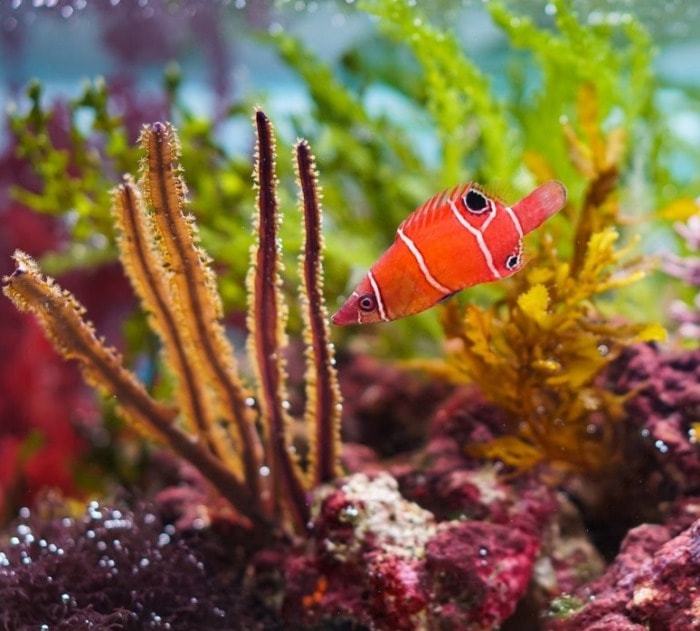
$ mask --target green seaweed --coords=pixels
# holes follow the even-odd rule
[[[348,13],[370,19],[371,28],[332,63],[311,52],[314,42],[282,31],[256,34],[262,46],[273,49],[304,84],[312,105],[308,115],[291,117],[294,132],[310,139],[324,167],[328,285],[337,304],[393,239],[395,228],[414,208],[440,189],[473,179],[517,197],[554,174],[566,184],[573,200],[584,195],[588,179],[569,158],[571,134],[587,137],[587,130],[577,113],[584,84],[595,97],[596,111],[590,118],[604,133],[619,127],[628,154],[640,135],[649,154],[621,155],[617,165],[626,179],[616,193],[646,203],[636,214],[673,202],[675,184],[663,161],[671,149],[662,144],[664,125],[654,108],[655,80],[651,74],[653,47],[642,26],[628,15],[591,24],[578,17],[573,2],[557,0],[537,19],[523,15],[517,2],[488,2],[483,5],[509,47],[508,65],[498,62],[499,73],[468,52],[469,38],[448,17],[457,11],[449,5],[391,0],[364,0],[342,8]],[[135,169],[136,157],[121,107],[105,82],[97,81],[66,106],[68,146],[60,146],[50,129],[55,107],[46,103],[37,84],[30,87],[28,107],[22,106],[10,117],[20,152],[38,172],[40,184],[38,191],[14,190],[17,197],[31,207],[52,214],[70,212],[74,246],[41,262],[51,273],[114,258],[105,184],[115,175]],[[222,125],[238,118],[258,97],[249,94],[215,121],[192,114],[181,102],[179,73],[171,67],[164,76],[162,90],[170,119],[176,122],[183,141],[182,163],[194,182],[192,190],[204,245],[220,265],[219,286],[226,310],[244,309],[243,268],[237,253],[250,246],[250,236],[238,228],[244,220],[236,211],[253,203],[247,183],[247,161],[228,153],[218,139]],[[338,344],[404,357],[435,352],[439,331],[437,310],[388,327],[338,333]],[[576,220],[572,204],[566,212],[570,221],[554,220],[550,229],[563,249],[578,248],[580,260],[586,243],[569,238]],[[469,291],[468,300],[484,305],[503,294],[501,285],[485,285]],[[281,164],[282,202],[290,201],[291,169]],[[392,104],[379,109],[370,102],[378,89]],[[294,248],[299,237],[282,225],[282,235]],[[292,330],[299,327],[299,315],[291,313]],[[283,150],[294,139],[280,138]]]
[[[638,244],[633,240],[623,248],[616,247],[619,235],[618,171],[625,152],[624,135],[619,128],[604,134],[598,125],[596,94],[589,84],[582,85],[577,118],[586,135],[579,138],[570,127],[566,131],[571,162],[587,182],[584,196],[570,214],[573,218],[569,244],[560,244],[547,232],[530,252],[532,260],[524,271],[503,284],[505,294],[501,300],[483,308],[470,304],[462,311],[454,302],[443,312],[448,354],[444,362],[423,365],[433,372],[458,383],[467,381],[477,383],[487,399],[508,411],[507,431],[488,442],[466,446],[471,454],[498,460],[517,472],[545,465],[549,471],[594,473],[617,463],[620,445],[616,437],[616,423],[623,418],[624,397],[609,390],[598,378],[624,347],[637,342],[663,339],[666,333],[660,325],[646,322],[630,323],[604,313],[598,304],[600,297],[644,279],[650,267],[647,261],[629,256]]]
[[[110,215],[110,184],[123,173],[137,170],[140,153],[134,148],[136,137],[131,137],[125,116],[131,115],[103,79],[85,84],[79,96],[65,102],[48,103],[39,82],[31,82],[26,91],[27,103],[13,109],[9,117],[11,131],[15,138],[17,155],[29,163],[38,177],[38,187],[32,190],[16,186],[12,190],[14,197],[29,208],[44,214],[69,217],[71,244],[65,251],[55,252],[42,261],[43,267],[54,275],[76,267],[87,267],[116,258],[113,225]],[[249,166],[244,158],[229,156],[217,139],[217,127],[212,120],[192,115],[178,98],[179,76],[173,69],[163,75],[163,100],[169,104],[169,116],[177,120],[183,141],[182,166],[197,176],[193,195],[197,198],[198,216],[205,225],[203,238],[207,248],[217,260],[225,264],[222,283],[222,293],[227,308],[245,304],[245,293],[241,289],[246,272],[236,253],[249,248],[252,239],[240,226],[245,220],[238,209],[252,205],[253,197],[247,182]],[[232,108],[230,116],[241,116],[240,109]],[[220,213],[221,208],[232,209],[230,213]],[[138,120],[133,134],[138,133]]]
[[[548,615],[554,618],[565,619],[571,616],[583,607],[584,603],[577,597],[570,594],[563,594],[556,598],[550,603]]]
[[[483,174],[509,179],[515,170],[517,156],[511,152],[509,127],[503,104],[496,100],[488,78],[464,53],[455,34],[433,26],[418,8],[408,3],[379,0],[365,0],[359,4],[362,9],[379,18],[380,28],[396,42],[408,46],[418,60],[422,73],[424,105],[433,118],[441,149],[441,162],[437,184],[445,188],[463,180],[467,164],[471,165],[470,171],[478,177]]]

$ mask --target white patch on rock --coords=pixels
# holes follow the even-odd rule
[[[407,560],[417,560],[424,556],[426,542],[436,534],[436,522],[433,514],[413,502],[408,501],[400,494],[397,481],[387,473],[383,472],[371,477],[361,473],[347,477],[340,488],[351,505],[344,510],[348,523],[353,525],[354,537],[349,541],[336,541],[328,537],[323,543],[328,551],[341,561],[355,555],[363,549],[374,548],[385,554]],[[323,500],[333,494],[339,492],[337,488],[324,487],[315,495],[314,512],[317,516]]]

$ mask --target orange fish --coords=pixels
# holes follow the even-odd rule
[[[523,237],[561,209],[566,201],[566,189],[560,182],[553,180],[542,185],[512,206],[508,206],[499,199],[489,196],[475,183],[469,183],[434,196],[407,217],[398,228],[395,241],[373,266],[352,294],[332,318],[335,325],[362,324],[393,320],[421,312],[459,291],[471,286],[508,277],[523,267]]]

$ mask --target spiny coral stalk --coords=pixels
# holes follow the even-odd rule
[[[14,254],[16,271],[3,279],[3,291],[20,310],[34,313],[54,346],[67,359],[74,359],[79,362],[86,381],[107,395],[114,397],[121,412],[138,426],[171,445],[173,449],[199,469],[232,505],[246,508],[242,513],[254,521],[265,523],[266,519],[260,512],[249,492],[228,468],[193,441],[191,436],[179,429],[175,423],[178,411],[174,406],[156,401],[149,396],[144,387],[133,374],[122,366],[119,354],[113,349],[105,346],[103,340],[97,337],[91,324],[83,318],[85,310],[70,293],[62,289],[53,279],[42,276],[37,265],[28,255],[19,251]]]
[[[322,288],[319,191],[312,156],[305,142],[297,144],[297,171],[305,220],[305,247],[300,295],[305,324],[308,394],[305,418],[311,427],[310,456],[314,474],[309,476],[300,460],[292,456],[291,425],[284,382],[286,375],[282,354],[285,344],[286,307],[280,294],[281,271],[273,127],[260,109],[255,114],[258,147],[255,172],[258,191],[258,240],[251,254],[249,322],[251,359],[258,382],[258,413],[251,404],[253,400],[237,375],[232,348],[221,324],[222,308],[210,259],[200,247],[196,225],[186,213],[186,187],[180,172],[178,140],[172,125],[157,123],[144,128],[141,139],[145,154],[138,182],[127,176],[113,194],[113,214],[120,233],[119,246],[122,262],[163,346],[163,361],[177,380],[173,405],[155,401],[133,374],[123,368],[119,356],[98,339],[74,297],[40,274],[37,265],[24,253],[16,252],[17,271],[4,279],[4,292],[20,309],[35,313],[57,349],[67,358],[77,359],[87,380],[108,395],[116,397],[121,412],[143,430],[158,437],[197,467],[243,516],[256,526],[269,530],[280,526],[280,517],[289,516],[294,527],[302,532],[308,521],[306,493],[312,485],[333,476],[337,467],[340,403]]]
[[[328,315],[322,291],[323,285],[322,251],[323,247],[319,193],[315,164],[308,143],[302,139],[296,144],[297,172],[300,189],[300,205],[305,220],[304,241],[300,269],[302,290],[300,294],[304,324],[304,340],[306,345],[307,377],[305,420],[313,443],[310,452],[316,455],[316,460],[312,462],[312,484],[330,481],[337,473],[338,454],[333,450],[340,444],[339,423],[327,423],[325,419],[338,417],[341,404],[339,391],[334,366],[333,348],[329,340]],[[319,449],[319,445],[333,446],[333,449]]]
[[[142,142],[148,157],[143,163],[139,183],[152,203],[154,230],[164,257],[164,265],[168,269],[170,294],[174,312],[182,315],[190,324],[183,329],[189,334],[187,350],[195,370],[201,373],[201,382],[211,384],[213,402],[212,416],[205,421],[211,435],[216,422],[231,424],[229,435],[233,440],[233,446],[244,463],[246,478],[257,488],[259,484],[259,442],[253,430],[253,418],[245,403],[247,396],[237,376],[233,352],[220,322],[222,308],[208,254],[198,246],[199,238],[193,219],[184,214],[186,187],[180,174],[178,142],[170,125],[154,124],[151,133],[143,135]],[[225,447],[221,446],[221,454],[225,453]]]
[[[262,111],[258,110],[255,115],[257,142],[255,178],[258,191],[256,226],[258,239],[251,252],[251,266],[248,278],[249,300],[248,325],[250,333],[248,343],[250,356],[254,359],[259,395],[258,405],[267,424],[267,450],[271,473],[273,492],[276,496],[284,495],[292,499],[288,506],[296,523],[303,526],[308,519],[304,491],[299,475],[300,471],[293,461],[289,439],[292,420],[287,412],[288,400],[285,386],[286,370],[282,350],[286,345],[285,325],[287,312],[281,293],[281,250],[278,237],[279,217],[275,170],[275,144],[271,123]],[[282,505],[276,504],[278,511]]]

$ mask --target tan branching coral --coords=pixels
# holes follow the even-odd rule
[[[336,474],[338,456],[340,399],[322,289],[322,246],[319,193],[315,164],[308,145],[303,139],[295,146],[301,210],[304,217],[304,247],[300,261],[301,286],[299,292],[305,329],[307,394],[305,417],[309,438],[308,457],[303,461],[295,456],[285,385],[286,375],[282,352],[286,344],[286,308],[281,295],[281,247],[278,236],[279,212],[276,190],[274,129],[262,110],[255,111],[257,142],[255,176],[257,191],[256,242],[252,248],[249,278],[249,352],[257,382],[254,394],[239,379],[232,347],[222,326],[222,308],[209,256],[200,248],[197,227],[187,210],[187,192],[178,161],[180,147],[173,126],[159,123],[144,127],[140,140],[145,154],[137,182],[128,175],[113,194],[113,214],[119,233],[120,259],[162,343],[163,363],[177,379],[172,402],[155,401],[133,374],[123,367],[120,356],[97,336],[76,298],[43,275],[34,261],[23,252],[15,252],[16,271],[3,279],[3,291],[22,310],[34,313],[62,356],[78,361],[88,382],[115,399],[122,414],[141,429],[170,445],[178,454],[196,466],[241,515],[255,526],[270,529],[289,520],[299,532],[308,523],[307,491]]]

